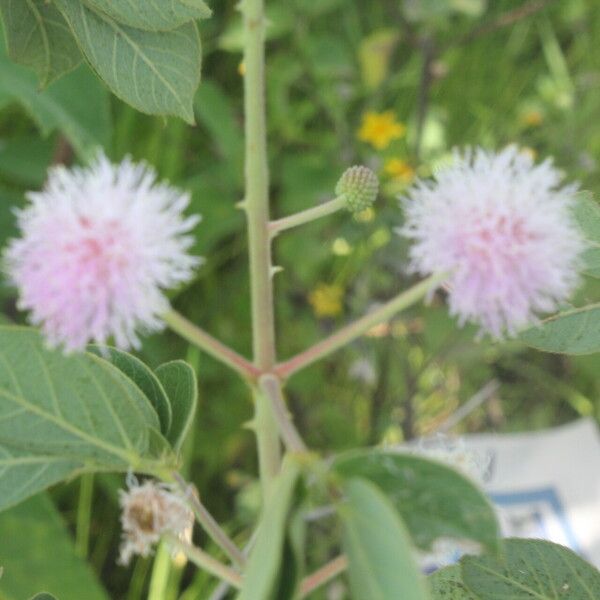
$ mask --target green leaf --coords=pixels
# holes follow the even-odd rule
[[[202,0],[177,0],[154,2],[146,0],[83,0],[84,4],[105,14],[121,24],[134,28],[151,31],[165,31],[174,29],[192,20],[208,18],[213,13]]]
[[[349,562],[348,568],[352,598],[356,600],[396,600],[400,597],[404,600],[428,600],[426,585],[413,554],[409,534],[393,506],[377,487],[368,481],[360,479],[351,479],[344,484],[346,501],[338,507],[338,511],[343,523],[343,546]]]
[[[110,120],[108,96],[100,83],[86,68],[79,68],[51,85],[46,91],[40,92],[36,77],[31,70],[14,64],[7,56],[0,39],[0,94],[6,94],[23,105],[39,127],[45,136],[56,130],[62,131],[81,158],[88,160],[94,156],[98,147],[107,145],[110,138]]]
[[[87,8],[78,0],[55,0],[70,26],[86,58],[97,73],[116,95],[142,112],[161,115],[177,115],[193,125],[194,119],[192,104],[194,95],[200,83],[201,65],[201,46],[199,34],[195,23],[188,23],[170,32],[149,32],[125,26],[97,11]]]
[[[0,0],[0,11],[4,24],[9,57],[15,62],[35,70],[43,87],[67,72],[73,69],[81,62],[82,56],[64,19],[58,10],[46,0]]]
[[[128,353],[111,347],[91,345],[88,350],[101,358],[106,359],[136,384],[148,399],[154,408],[160,420],[160,430],[166,438],[172,423],[172,414],[171,405],[164,388],[156,375],[140,360]]]
[[[591,193],[587,192],[583,192],[578,195],[574,208],[574,215],[577,222],[589,243],[589,247],[583,252],[584,272],[587,274],[594,277],[600,278],[600,206],[594,201]]]
[[[48,350],[38,332],[27,328],[0,326],[0,510],[78,471],[109,470],[126,471],[130,468],[151,473],[174,466],[174,457],[169,453],[167,441],[158,434],[159,421],[156,413],[146,397],[134,383],[109,363],[91,354],[65,356],[60,352]]]
[[[588,354],[600,351],[600,304],[592,304],[585,307],[564,312],[545,319],[539,324],[520,333],[519,339],[526,344],[535,348],[548,352],[579,355]]]
[[[21,600],[29,598],[41,590],[46,590],[61,600],[108,600],[108,596],[104,591],[89,566],[76,554],[70,533],[60,515],[47,495],[41,494],[15,507],[0,514],[0,563],[4,568],[4,574],[0,581],[0,599],[5,600]]]
[[[250,554],[245,571],[243,586],[236,600],[272,600],[272,595],[278,582],[281,566],[288,516],[292,506],[300,472],[298,466],[292,460],[286,460],[281,472],[274,482],[263,509],[256,542]]]
[[[58,457],[39,455],[33,455],[26,450],[22,450],[5,448],[0,445],[0,511],[19,503],[24,499],[30,497],[54,484],[71,477],[84,469],[81,461],[64,459]]]
[[[584,263],[583,272],[588,275],[596,278],[600,278],[600,244],[596,243],[594,247],[587,248],[582,254],[582,259]]]
[[[431,600],[477,600],[476,596],[469,591],[462,580],[462,575],[460,565],[453,565],[438,570],[427,578],[430,589]]]
[[[559,600],[597,600],[600,596],[600,572],[569,549],[553,543],[540,540],[510,539],[505,542],[505,559],[500,561],[490,557],[466,557],[461,560],[463,582],[471,589],[479,600]]]
[[[288,519],[289,523],[284,543],[283,556],[278,581],[275,587],[275,591],[273,598],[279,600],[295,600],[299,591],[302,579],[305,572],[306,536],[306,525],[303,509],[297,509],[292,511]]]
[[[37,594],[30,599],[31,600],[57,600],[57,598],[51,594],[50,594],[46,592],[42,592],[38,594]]]
[[[499,526],[492,506],[484,493],[463,475],[441,463],[410,454],[377,449],[348,452],[337,457],[333,464],[333,469],[344,478],[362,477],[377,485],[396,507],[409,530],[416,545],[427,550],[436,539],[443,537],[474,540],[492,551],[499,549]]]
[[[193,422],[196,410],[198,394],[196,376],[192,367],[182,360],[177,360],[159,366],[156,370],[156,375],[166,393],[172,412],[172,422],[167,438],[175,450],[180,449]]]

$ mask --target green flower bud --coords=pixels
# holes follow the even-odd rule
[[[338,182],[335,191],[337,196],[345,198],[346,206],[351,212],[356,213],[363,211],[372,206],[376,199],[379,188],[379,180],[375,173],[370,169],[364,166],[354,166],[346,170]]]

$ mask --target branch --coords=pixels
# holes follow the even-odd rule
[[[332,580],[340,574],[345,571],[348,565],[348,561],[346,557],[342,555],[334,559],[316,571],[311,575],[306,577],[302,582],[300,590],[300,598],[304,598],[314,591]]]
[[[194,492],[192,486],[185,481],[179,473],[174,472],[173,476],[177,484],[195,515],[197,520],[215,543],[226,553],[236,566],[241,567],[245,564],[246,558],[242,552],[219,525]]]
[[[260,370],[249,361],[229,347],[219,341],[203,330],[192,323],[176,311],[172,310],[162,317],[168,327],[185,339],[198,347],[221,362],[234,370],[247,379],[254,379],[260,374]]]
[[[242,585],[242,576],[231,568],[218,561],[208,554],[199,548],[181,540],[177,536],[168,533],[163,536],[168,545],[173,549],[181,552],[192,562],[200,568],[218,578],[226,582],[237,589],[241,589]]]
[[[211,596],[209,600],[223,600],[228,593],[231,586],[226,582],[221,582],[215,589]],[[257,533],[256,529],[248,542],[247,542],[242,551],[244,557],[246,560],[248,556],[254,545],[256,541]]]
[[[268,228],[272,238],[282,231],[305,224],[317,219],[336,212],[345,206],[345,199],[341,196],[325,203],[286,217],[276,220],[270,222]]]
[[[253,349],[254,364],[262,371],[271,371],[276,361],[276,343],[271,238],[269,230],[269,172],[267,144],[265,50],[267,21],[265,11],[265,0],[243,0],[238,4],[243,14],[244,32],[244,62],[245,68],[244,85],[245,177],[245,197],[244,202],[247,219]],[[254,426],[257,439],[260,478],[264,497],[281,467],[280,442],[276,423],[268,405],[259,393],[255,393],[255,413]]]
[[[280,435],[288,451],[299,453],[306,452],[307,448],[296,428],[294,424],[283,397],[280,380],[276,377],[267,373],[259,379],[260,388],[271,403],[271,407],[279,428]]]
[[[275,366],[274,374],[284,379],[330,354],[361,336],[376,325],[390,320],[393,316],[417,302],[433,290],[448,277],[447,273],[431,275],[377,309],[348,325],[341,330],[303,352],[288,360]]]

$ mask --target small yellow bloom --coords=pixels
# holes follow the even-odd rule
[[[358,137],[360,140],[370,144],[375,148],[379,150],[387,148],[393,140],[398,139],[404,136],[406,129],[405,125],[398,121],[393,111],[386,111],[381,113],[371,112],[366,112],[363,116],[361,126],[358,132]]]
[[[544,116],[541,111],[535,109],[531,109],[522,114],[521,119],[523,126],[528,127],[537,127],[543,124]]]
[[[401,181],[404,183],[411,183],[414,179],[416,174],[413,167],[405,161],[399,158],[389,158],[384,165],[384,173],[393,179]]]
[[[384,227],[381,227],[374,232],[369,238],[370,244],[373,248],[380,248],[386,245],[390,242],[392,236],[389,229]]]
[[[338,316],[342,312],[343,308],[342,302],[344,293],[342,287],[335,285],[319,284],[309,295],[308,299],[316,316],[319,318]]]
[[[238,74],[243,77],[246,73],[246,66],[244,61],[243,61],[239,63],[238,68]]]
[[[372,221],[375,217],[375,211],[370,207],[362,211],[356,213],[354,217],[356,221],[363,223],[367,223]]]
[[[352,248],[346,239],[341,237],[335,239],[332,245],[332,251],[334,255],[339,256],[349,256],[352,252]]]

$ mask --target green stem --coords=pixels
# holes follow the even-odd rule
[[[260,386],[266,397],[270,400],[272,413],[276,420],[281,437],[288,451],[299,453],[307,451],[307,447],[295,426],[286,405],[283,395],[279,378],[269,374],[261,376],[259,382]]]
[[[150,583],[148,594],[148,600],[166,600],[172,561],[169,550],[165,544],[161,543],[158,547],[153,563],[152,573]]]
[[[281,466],[281,449],[278,424],[271,408],[271,404],[265,393],[259,389],[255,389],[253,394],[255,402],[254,427],[257,437],[258,454],[259,464],[259,470],[263,491],[263,498],[266,499],[272,482],[279,473]]]
[[[435,274],[423,280],[377,309],[371,312],[303,352],[288,360],[275,366],[273,373],[282,378],[286,378],[346,345],[355,339],[361,336],[374,326],[389,320],[398,313],[416,303],[448,277],[445,273]]]
[[[286,217],[270,222],[269,229],[272,238],[282,231],[308,223],[328,215],[332,214],[345,207],[346,201],[344,197],[339,197],[320,205]]]
[[[253,364],[230,348],[213,337],[189,321],[176,311],[172,310],[162,317],[165,323],[175,332],[185,339],[203,350],[207,353],[234,370],[247,379],[254,379],[261,373]]]
[[[173,476],[179,488],[187,500],[195,515],[198,522],[218,546],[226,553],[236,566],[242,567],[246,561],[245,557],[242,552],[229,537],[217,522],[195,493],[190,485],[183,479],[179,473],[174,473]]]
[[[208,554],[199,548],[181,540],[177,536],[167,533],[163,537],[170,547],[174,550],[182,552],[189,560],[202,569],[216,577],[228,583],[233,587],[237,589],[241,588],[242,582],[242,578],[240,574],[231,568],[218,561]]]
[[[77,552],[81,557],[86,558],[88,553],[91,513],[93,497],[94,483],[94,475],[90,473],[81,475],[80,482],[80,488],[77,512],[76,531],[76,548]]]
[[[246,193],[244,204],[247,216],[250,269],[254,365],[262,372],[271,370],[276,361],[274,308],[271,266],[271,242],[269,230],[269,182],[266,128],[265,81],[265,28],[266,24],[264,0],[244,0],[241,5],[244,18],[244,62],[245,66],[244,87],[245,134],[245,175]],[[268,489],[273,478],[279,470],[280,456],[280,447],[275,420],[270,414],[270,407],[261,393],[255,393],[256,405],[255,425],[259,455],[260,474],[264,493]]]

